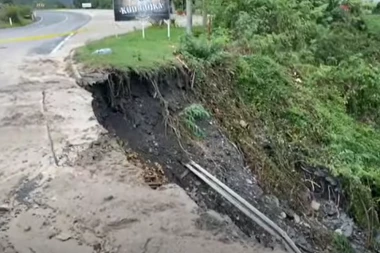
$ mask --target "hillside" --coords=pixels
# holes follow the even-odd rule
[[[107,129],[127,143],[146,160],[159,164],[169,178],[182,186],[197,201],[205,201],[207,206],[229,215],[242,230],[267,242],[260,230],[227,207],[211,193],[206,191],[198,195],[193,192],[204,189],[190,179],[181,177],[181,160],[195,159],[281,226],[305,252],[367,252],[379,247],[380,177],[380,112],[380,17],[372,5],[357,1],[321,0],[261,0],[235,1],[211,0],[207,9],[214,15],[212,33],[194,31],[194,36],[180,36],[168,44],[164,31],[154,33],[156,37],[142,40],[140,34],[94,42],[79,50],[78,59],[91,70],[100,69],[102,74],[108,73],[103,80],[86,86],[94,95],[94,109],[98,119]],[[117,53],[103,56],[93,55],[94,49],[110,47]],[[235,143],[235,150],[225,143]],[[126,45],[123,39],[130,40]]]

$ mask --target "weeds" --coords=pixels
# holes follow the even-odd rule
[[[192,132],[192,134],[198,138],[204,138],[205,136],[205,132],[196,124],[200,121],[210,118],[210,115],[202,105],[198,104],[191,104],[191,105],[187,107],[181,112],[179,116],[180,116],[185,126],[188,130]]]
[[[231,137],[241,145],[253,167],[260,176],[265,187],[271,191],[283,192],[291,186],[293,196],[288,198],[302,200],[302,184],[297,173],[297,163],[301,161],[311,166],[324,165],[331,169],[331,173],[342,178],[345,192],[350,202],[347,207],[358,223],[366,229],[371,239],[374,228],[379,226],[378,218],[380,191],[380,174],[377,168],[380,163],[380,92],[378,88],[380,67],[379,31],[375,23],[377,18],[363,18],[361,5],[357,2],[321,0],[317,1],[275,0],[265,1],[257,0],[229,2],[214,0],[215,25],[226,32],[211,39],[225,41],[222,47],[212,41],[204,42],[200,39],[187,39],[180,48],[182,54],[197,72],[200,68],[205,74],[198,84],[201,96],[209,107],[223,114],[219,118]],[[242,118],[252,124],[251,131],[241,130],[236,123]],[[272,145],[269,153],[261,144],[258,135],[267,140]],[[231,51],[238,54],[233,57],[217,58]],[[228,66],[225,71],[216,69]],[[372,21],[370,27],[364,20]]]
[[[335,235],[334,233],[333,246],[334,246],[333,253],[355,253],[355,251],[352,247],[350,243],[347,238],[342,235],[336,233]]]

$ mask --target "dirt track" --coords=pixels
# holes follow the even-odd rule
[[[98,38],[108,33],[98,33],[75,36],[58,54],[48,57],[18,57],[7,65],[2,64],[2,80],[9,80],[0,86],[0,180],[0,252],[9,253],[22,253],[121,252],[163,253],[198,252],[275,252],[253,244],[227,219],[212,211],[200,210],[181,188],[174,185],[168,185],[158,190],[151,190],[143,181],[141,175],[141,165],[129,162],[117,143],[106,135],[104,130],[95,119],[91,106],[92,95],[78,87],[66,71],[66,63],[64,59],[70,49],[84,42],[90,38]],[[95,17],[87,26],[98,27],[100,21]],[[104,31],[113,32],[107,25],[102,22]],[[106,19],[108,14],[103,14],[98,17]],[[125,27],[126,31],[134,27]]]

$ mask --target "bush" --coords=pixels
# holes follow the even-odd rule
[[[211,9],[215,16],[215,27],[226,29],[231,43],[222,47],[212,48],[210,43],[200,40],[183,43],[185,53],[202,62],[216,55],[223,55],[222,50],[237,52],[237,66],[227,74],[233,73],[238,91],[255,122],[262,122],[264,127],[255,132],[264,132],[273,145],[275,155],[267,156],[262,160],[270,161],[262,167],[278,168],[270,172],[266,169],[265,173],[290,173],[294,171],[297,159],[312,165],[325,165],[331,168],[331,172],[344,178],[346,192],[350,201],[350,209],[359,223],[371,229],[374,224],[368,224],[367,216],[375,220],[380,208],[377,204],[380,197],[380,173],[378,169],[380,162],[380,76],[380,47],[380,20],[377,15],[363,19],[362,3],[358,1],[324,0],[258,0],[236,1],[213,0]],[[258,154],[247,153],[257,159]],[[380,10],[380,3],[373,12]],[[279,180],[274,187],[283,183]],[[245,135],[246,139],[255,137]]]
[[[378,3],[377,3],[375,7],[372,11],[373,14],[380,14],[380,2]]]
[[[5,22],[9,22],[9,18],[11,18],[13,23],[16,24],[22,25],[25,23],[25,19],[31,19],[32,9],[28,6],[7,5],[6,5],[0,10],[0,20],[4,21]]]

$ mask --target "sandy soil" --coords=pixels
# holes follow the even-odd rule
[[[0,95],[0,252],[9,253],[67,253],[76,252],[87,253],[140,252],[144,253],[219,252],[281,252],[264,249],[252,243],[226,218],[212,211],[200,210],[181,188],[175,185],[167,185],[157,190],[153,190],[143,183],[140,165],[128,160],[116,142],[104,134],[105,130],[96,122],[91,105],[91,94],[76,86],[75,82],[65,70],[66,66],[64,59],[70,49],[90,39],[101,37],[108,33],[99,33],[75,36],[57,55],[41,58],[20,57],[11,64],[2,65]],[[97,27],[96,17],[87,27]]]

